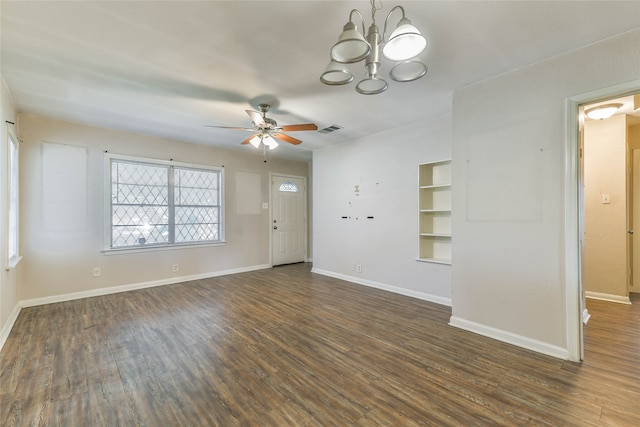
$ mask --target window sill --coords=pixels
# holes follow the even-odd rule
[[[178,244],[168,245],[142,246],[140,247],[132,247],[117,249],[103,249],[102,253],[107,256],[123,254],[140,253],[175,250],[186,249],[192,249],[206,247],[226,246],[226,241],[219,241],[221,242],[209,243]]]
[[[9,260],[6,267],[5,268],[6,271],[9,271],[16,268],[19,263],[22,259],[24,257],[20,256],[18,256]]]

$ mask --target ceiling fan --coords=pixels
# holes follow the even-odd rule
[[[299,124],[279,126],[276,121],[265,116],[270,108],[269,104],[263,103],[259,105],[260,112],[252,110],[246,110],[252,121],[253,127],[249,128],[220,126],[206,125],[210,127],[235,130],[241,130],[255,132],[240,144],[251,144],[258,149],[262,143],[265,150],[268,148],[273,149],[279,145],[275,139],[296,145],[303,142],[284,133],[284,132],[303,131],[316,130],[319,128],[314,124]]]

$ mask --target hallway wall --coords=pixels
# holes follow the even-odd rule
[[[585,291],[614,296],[627,297],[627,206],[626,171],[627,120],[625,115],[619,114],[605,120],[586,120],[584,126],[584,217],[585,225],[583,268],[583,284]],[[609,198],[608,204],[602,200],[604,196]]]

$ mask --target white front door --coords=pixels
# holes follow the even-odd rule
[[[271,191],[272,221],[272,266],[305,261],[306,251],[306,186],[305,179],[300,177],[273,175]]]

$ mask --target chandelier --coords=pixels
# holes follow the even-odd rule
[[[365,60],[366,77],[356,85],[356,91],[362,94],[369,95],[382,93],[388,88],[388,84],[379,74],[381,56],[396,63],[389,72],[391,79],[398,82],[407,82],[416,80],[427,74],[427,66],[415,58],[426,49],[427,40],[405,15],[404,9],[400,6],[396,6],[387,14],[381,36],[375,20],[375,13],[383,7],[376,8],[374,0],[370,0],[372,23],[366,36],[361,32],[353,21],[354,14],[359,15],[364,32],[364,19],[361,13],[356,9],[351,10],[348,23],[344,25],[343,31],[331,49],[330,54],[331,60],[320,77],[321,82],[328,85],[343,85],[353,81],[353,76],[345,64],[354,63]],[[400,11],[402,16],[393,32],[385,39],[389,19],[394,11]]]

